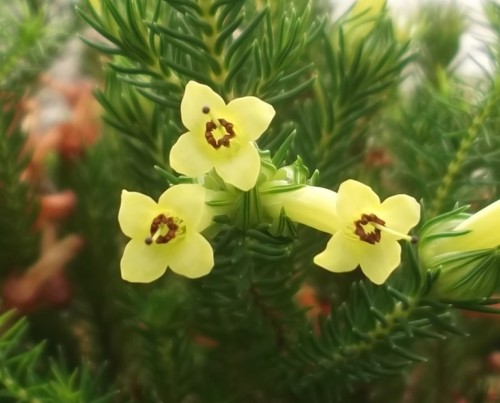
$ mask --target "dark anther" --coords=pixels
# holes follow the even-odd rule
[[[208,106],[204,106],[202,109],[202,111],[204,114],[208,114],[210,112],[210,108]]]
[[[230,140],[235,137],[234,129],[234,125],[232,123],[228,122],[224,119],[218,119],[218,121],[222,127],[224,127],[226,134],[218,140],[213,135],[212,131],[216,129],[216,124],[212,121],[206,122],[205,140],[215,149],[219,149],[222,145],[227,148],[230,146]]]
[[[364,226],[371,222],[377,224],[384,225],[386,222],[379,218],[374,214],[363,214],[360,220],[355,221],[355,230],[354,232],[361,240],[373,245],[381,241],[381,233],[380,229],[376,228],[373,231],[366,233]]]
[[[418,243],[418,237],[416,235],[412,235],[411,238],[411,243],[415,244]]]
[[[175,238],[177,231],[179,227],[174,221],[172,217],[165,216],[163,213],[154,218],[150,228],[150,232],[151,236],[146,238],[145,243],[148,245],[152,244],[154,236],[160,228],[161,225],[165,225],[168,229],[167,233],[163,235],[159,235],[156,239],[155,243],[160,244],[167,243]]]

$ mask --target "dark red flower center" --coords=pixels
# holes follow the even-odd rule
[[[373,245],[381,241],[381,230],[374,225],[373,224],[385,225],[385,221],[379,218],[374,214],[363,214],[359,220],[355,221],[355,229],[354,233],[363,241]]]
[[[230,144],[230,140],[235,138],[234,125],[224,119],[217,119],[218,125],[212,120],[207,122],[205,126],[205,138],[208,144],[210,144],[214,149],[218,149],[223,146],[224,147],[229,148]],[[214,130],[219,130],[222,135],[217,139],[214,135]]]
[[[176,237],[179,230],[179,226],[176,222],[174,218],[166,215],[162,213],[155,217],[152,222],[150,228],[150,236],[145,239],[145,244],[150,245],[154,242],[158,244],[165,244],[169,242]]]

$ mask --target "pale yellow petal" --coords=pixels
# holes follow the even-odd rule
[[[211,157],[210,150],[207,151],[202,143],[196,139],[194,134],[191,132],[187,132],[179,137],[177,141],[171,149],[169,159],[170,166],[176,171],[184,175],[195,177],[207,173],[214,166]]]
[[[235,124],[237,135],[243,136],[246,141],[253,141],[259,138],[269,126],[275,114],[274,108],[270,105],[256,97],[249,96],[247,97],[238,98],[230,102],[227,106],[228,118],[235,120],[231,123]]]
[[[184,95],[181,104],[181,118],[184,125],[188,130],[193,132],[197,135],[203,135],[206,122],[211,120],[210,116],[215,116],[216,119],[224,116],[226,107],[224,100],[208,86],[198,83],[194,81],[190,81],[186,86]],[[210,111],[210,115],[203,112],[204,107],[208,107]]]
[[[295,191],[272,194],[262,197],[262,203],[267,212],[274,218],[279,217],[283,207],[286,214],[292,221],[309,226],[318,230],[333,234],[338,228],[338,221],[336,211],[336,207],[337,193],[325,188],[310,186],[306,186]]]
[[[349,221],[353,219],[358,219],[363,214],[370,214],[380,206],[380,199],[370,187],[354,180],[345,180],[340,186],[338,191],[337,208],[337,212],[339,219]]]
[[[224,181],[244,191],[247,191],[254,187],[258,178],[260,170],[260,157],[258,151],[252,143],[243,143],[237,153],[228,158],[222,157],[215,161],[215,170]]]
[[[349,242],[346,242],[345,235],[340,231],[335,233],[328,243],[324,251],[314,257],[314,263],[319,266],[327,270],[338,273],[353,271],[358,266],[359,262],[358,258],[355,253],[351,253]]]
[[[170,245],[169,254],[169,266],[172,271],[189,278],[196,278],[201,277],[207,274],[212,270],[214,263],[213,250],[209,243],[202,235],[192,232],[186,234],[183,239]]]
[[[123,279],[130,282],[147,283],[151,282],[157,279],[165,273],[167,266],[167,259],[163,245],[147,245],[143,239],[132,239],[126,246],[120,263],[121,271],[121,275]]]
[[[464,221],[455,228],[457,231],[468,230],[471,232],[459,237],[451,238],[450,249],[466,251],[484,249],[494,248],[500,245],[500,200],[484,208]]]
[[[380,209],[376,212],[377,216],[385,221],[385,226],[396,231],[406,234],[408,233],[410,229],[417,225],[420,219],[420,205],[414,198],[407,195],[400,194],[388,198],[381,204]]]
[[[121,202],[118,215],[118,219],[121,230],[127,236],[131,238],[139,238],[143,239],[149,234],[149,230],[152,219],[157,215],[158,211],[157,203],[149,197],[143,194],[136,192],[130,192],[123,189],[121,197]]]
[[[366,244],[362,246],[363,250],[358,252],[358,256],[361,268],[364,274],[374,283],[379,285],[385,282],[391,273],[399,266],[401,259],[401,247],[398,242],[393,239],[385,239],[383,234],[381,242],[374,245]]]
[[[180,216],[190,230],[197,230],[206,206],[205,204],[206,192],[204,187],[198,184],[180,184],[171,187],[168,189],[160,196],[158,204],[161,209],[170,210],[170,209]]]

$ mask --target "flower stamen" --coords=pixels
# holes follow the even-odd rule
[[[215,118],[211,112],[209,106],[205,106],[201,109],[204,114],[208,114],[212,119],[205,124],[205,138],[208,143],[215,149],[219,149],[223,146],[229,148],[230,144],[230,140],[236,136],[234,130],[234,125],[226,120],[221,118],[219,119]],[[217,140],[212,132],[217,129],[220,135]]]
[[[219,126],[212,120],[206,123],[205,139],[214,149],[218,149],[223,146],[229,148],[230,144],[230,140],[235,137],[234,125],[224,119],[217,119]],[[212,132],[216,129],[223,135],[217,140]]]
[[[418,242],[418,237],[414,235],[411,235],[403,234],[390,228],[377,224],[373,224],[375,228],[376,228],[396,236],[400,239],[405,240],[414,244]]]
[[[381,219],[374,214],[362,214],[361,219],[354,222],[355,228],[354,233],[363,241],[373,245],[380,242],[382,237],[382,231],[396,236],[401,239],[414,243],[418,243],[418,239],[416,236],[412,236],[401,233],[385,226],[385,221]]]
[[[375,225],[378,224],[382,226],[385,224],[385,221],[379,218],[374,214],[362,214],[361,219],[354,222],[355,228],[354,233],[363,241],[373,245],[381,241],[381,229]]]
[[[183,232],[181,225],[182,221],[180,219],[169,216],[162,213],[155,217],[152,222],[150,228],[150,235],[145,240],[146,245],[150,245],[154,242],[157,244],[165,244],[171,241]]]

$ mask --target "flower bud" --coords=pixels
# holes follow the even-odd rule
[[[500,200],[473,215],[465,214],[463,208],[440,216],[426,223],[421,233],[419,245],[419,254],[420,264],[423,269],[433,271],[439,270],[440,274],[432,285],[431,293],[441,299],[466,301],[490,297],[499,282],[500,247],[500,234],[498,230],[500,223]]]
[[[346,38],[351,44],[351,46],[358,45],[366,39],[384,16],[386,5],[386,0],[357,0],[347,15],[347,21],[343,24],[343,29],[346,34]]]

